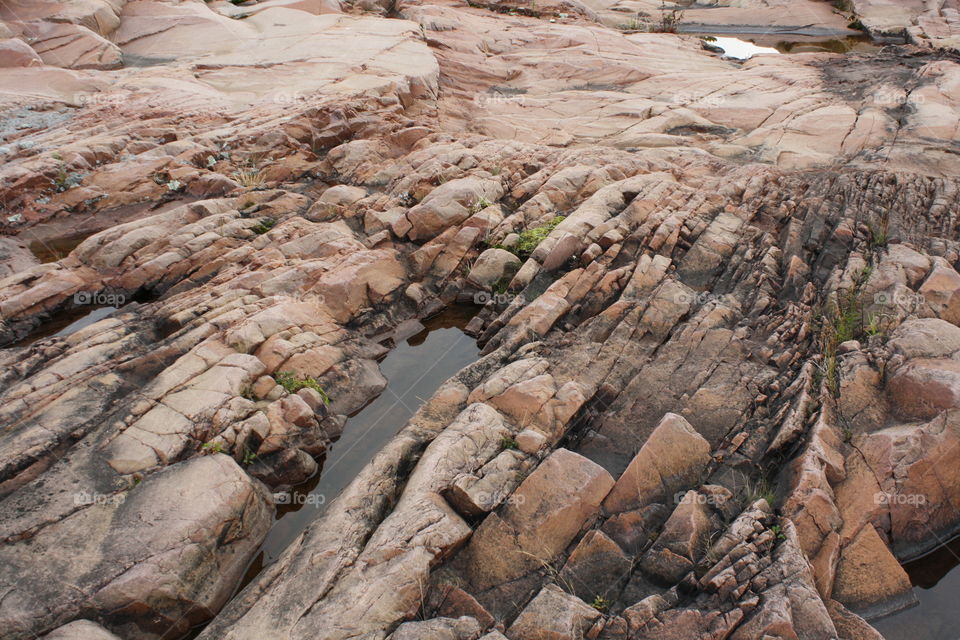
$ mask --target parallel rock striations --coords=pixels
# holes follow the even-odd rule
[[[8,637],[176,639],[202,623],[201,640],[395,640],[723,638],[876,638],[867,621],[915,600],[902,564],[960,531],[960,183],[955,136],[960,113],[949,10],[905,6],[897,15],[854,2],[868,30],[887,33],[906,21],[910,38],[932,42],[866,53],[759,56],[743,64],[711,54],[696,38],[608,28],[624,3],[551,2],[546,5],[279,1],[253,4],[77,0],[65,3],[9,3],[0,8],[0,154],[4,239],[0,246],[0,627]],[[387,387],[377,361],[442,307],[477,304],[467,328],[483,355],[445,382],[277,559],[236,590],[269,529],[275,499],[320,472],[352,417]]]

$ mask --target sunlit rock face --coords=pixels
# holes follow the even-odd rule
[[[953,38],[950,10],[854,3],[855,16],[838,16],[827,3],[751,3],[663,12],[653,3],[552,1],[543,4],[278,0],[253,3],[75,0],[3,4],[0,15],[0,536],[0,627],[8,637],[241,640],[653,638],[877,637],[867,621],[915,603],[903,563],[960,531],[960,220],[960,168],[956,152],[960,66],[941,51]],[[393,393],[383,356],[424,329],[421,319],[466,304],[478,358],[422,398],[404,398],[407,423],[383,440],[314,518],[304,518],[277,562],[261,568],[258,552],[278,513],[345,455],[339,439],[375,398]],[[903,30],[912,44],[846,53],[796,53],[754,36],[759,28],[815,27],[806,37],[846,38],[854,17],[875,35]],[[420,381],[446,354],[428,353],[401,375]]]

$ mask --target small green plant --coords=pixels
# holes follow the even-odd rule
[[[519,239],[510,249],[514,254],[525,260],[536,248],[565,218],[564,216],[557,216],[545,224],[529,229],[525,230],[519,234]]]
[[[840,376],[837,350],[840,344],[852,340],[858,340],[870,335],[877,335],[882,331],[878,319],[865,320],[864,312],[863,288],[872,273],[872,266],[866,265],[852,275],[852,286],[846,290],[838,293],[835,311],[828,314],[822,326],[819,338],[819,345],[823,360],[819,367],[819,381],[823,382],[832,395],[836,398],[840,396]]]
[[[868,247],[873,250],[884,248],[888,245],[889,237],[889,219],[888,215],[882,215],[878,221],[871,221],[867,223],[869,235],[868,240]]]
[[[329,406],[330,402],[329,397],[317,381],[311,377],[297,376],[294,372],[285,371],[275,373],[273,377],[277,383],[281,386],[289,393],[295,393],[300,390],[306,388],[313,389],[319,393],[325,405]]]
[[[269,231],[276,225],[277,221],[275,218],[270,217],[266,217],[261,219],[258,223],[249,229],[258,235],[266,234]]]
[[[67,171],[65,163],[59,159],[56,176],[51,181],[54,187],[57,192],[63,192],[71,189],[79,185],[82,179],[80,175],[76,173],[71,173]]]
[[[592,607],[601,613],[606,613],[609,609],[610,603],[604,596],[597,594],[591,603]]]
[[[500,444],[502,449],[517,449],[518,445],[517,441],[513,438],[509,436],[504,436],[506,437],[501,438]]]
[[[775,535],[778,540],[784,540],[786,537],[782,530],[782,527],[779,525],[772,525],[769,530]]]
[[[775,492],[765,478],[762,478],[755,482],[748,482],[743,493],[745,504],[750,504],[762,498],[773,508],[776,498]]]
[[[245,467],[250,465],[257,459],[257,454],[249,449],[245,449],[242,460],[242,463]]]
[[[471,213],[475,214],[479,212],[488,207],[492,206],[492,203],[485,197],[481,196],[473,205],[471,208]]]
[[[818,382],[822,382],[830,392],[833,397],[838,398],[840,394],[839,371],[838,360],[836,354],[836,344],[833,344],[829,351],[825,351],[823,362],[818,368]]]
[[[875,313],[869,315],[865,329],[866,335],[871,337],[876,336],[884,336],[889,325],[885,326],[884,320],[889,318],[884,315],[885,314]]]
[[[202,445],[201,449],[207,452],[212,453],[222,453],[222,442],[207,442]]]

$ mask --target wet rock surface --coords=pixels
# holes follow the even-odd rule
[[[854,2],[853,11],[873,35],[903,33],[911,43],[870,53],[759,56],[741,64],[709,52],[693,37],[610,28],[645,3],[552,2],[545,5],[278,1],[247,3],[80,1],[9,3],[0,8],[0,204],[0,315],[0,624],[4,637],[174,639],[205,623],[200,640],[707,638],[877,638],[868,620],[914,603],[910,580],[900,565],[960,531],[960,187],[956,145],[960,79],[950,9]],[[445,382],[275,562],[241,580],[271,525],[276,500],[336,461],[336,441],[356,413],[389,388],[377,362],[439,310],[465,301],[478,304],[467,330],[482,346],[482,356]],[[843,31],[846,22],[821,3],[747,5],[691,7],[690,21],[791,26],[807,10],[820,28]]]

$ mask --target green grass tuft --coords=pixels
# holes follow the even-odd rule
[[[520,232],[518,241],[509,250],[522,259],[527,259],[536,248],[565,218],[564,216],[557,216],[545,224]]]
[[[308,388],[317,391],[321,396],[325,405],[329,406],[330,400],[328,395],[314,378],[299,376],[292,372],[284,371],[286,372],[278,372],[273,375],[275,381],[289,393],[295,393],[301,389]]]

